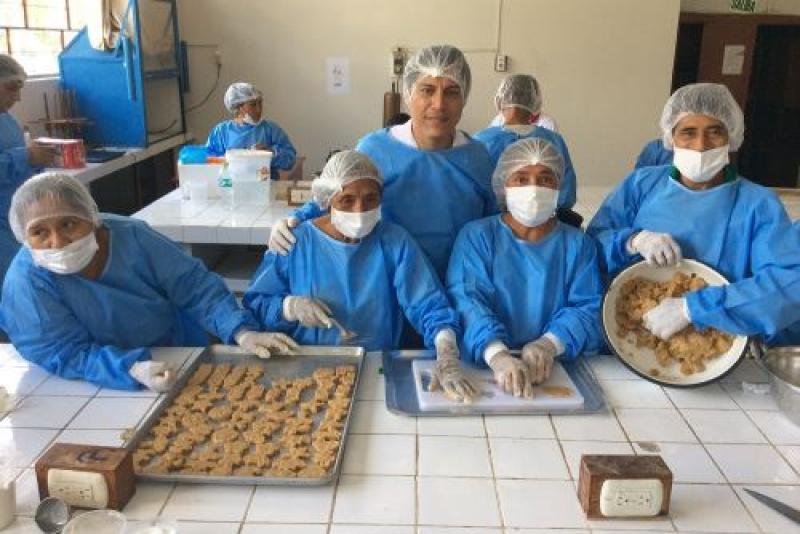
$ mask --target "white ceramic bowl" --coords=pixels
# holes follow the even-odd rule
[[[663,268],[651,266],[642,261],[628,267],[619,273],[611,283],[603,299],[601,315],[604,333],[609,346],[625,365],[637,374],[649,380],[666,386],[685,387],[699,386],[716,380],[733,370],[743,357],[746,351],[749,338],[745,336],[736,336],[731,347],[726,353],[707,361],[705,370],[686,376],[681,373],[677,362],[670,367],[663,367],[658,364],[654,351],[646,347],[637,347],[634,342],[617,335],[618,327],[616,319],[616,302],[620,289],[627,280],[640,277],[660,282],[668,281],[678,272],[700,275],[709,285],[727,285],[728,281],[715,270],[699,261],[684,259],[677,266]],[[650,369],[659,369],[658,377],[652,374]]]

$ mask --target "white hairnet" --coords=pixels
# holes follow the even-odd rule
[[[228,111],[234,113],[238,106],[249,101],[263,98],[263,93],[252,84],[244,82],[237,82],[230,85],[226,91],[224,97],[224,104]]]
[[[532,76],[524,74],[515,74],[505,78],[501,83],[495,95],[495,104],[498,111],[508,108],[514,107],[523,109],[533,114],[540,112],[542,107],[542,95],[537,80]]]
[[[27,75],[23,67],[12,57],[6,54],[0,54],[0,83],[3,83],[11,81],[17,81],[24,82],[27,77]]]
[[[373,179],[383,188],[383,178],[379,170],[368,156],[354,150],[346,150],[334,154],[325,165],[320,176],[312,181],[312,194],[315,201],[322,209],[327,209],[333,196],[342,191],[344,186],[359,179]]]
[[[497,199],[498,205],[501,209],[505,209],[505,184],[509,176],[517,170],[530,165],[542,164],[551,169],[560,183],[564,170],[564,158],[556,146],[545,139],[537,138],[525,138],[510,145],[504,150],[499,159],[492,178],[492,186]]]
[[[78,180],[68,175],[57,173],[42,173],[31,178],[22,184],[13,195],[9,212],[9,223],[16,238],[20,243],[24,242],[30,225],[39,220],[57,216],[73,216],[93,223],[94,227],[99,227],[100,219],[97,206],[86,187]]]
[[[471,87],[471,75],[469,66],[465,57],[459,49],[450,45],[437,45],[423,48],[416,52],[406,63],[403,76],[405,95],[406,99],[410,99],[414,86],[419,78],[426,76],[447,78],[458,84],[466,101]]]
[[[735,99],[726,86],[714,83],[698,83],[684,86],[675,91],[665,105],[660,121],[660,126],[662,130],[664,146],[668,149],[673,149],[673,130],[680,120],[690,114],[700,114],[712,117],[722,122],[727,130],[731,152],[737,151],[742,144],[744,132],[744,119],[742,111]]]

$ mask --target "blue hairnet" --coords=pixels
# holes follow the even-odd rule
[[[501,83],[495,95],[495,104],[498,111],[508,108],[514,107],[523,109],[533,114],[540,112],[542,107],[542,95],[537,80],[532,76],[524,74],[515,74],[505,78]]]
[[[542,164],[552,170],[560,183],[564,172],[564,158],[555,145],[542,138],[525,138],[510,145],[505,149],[499,159],[492,178],[492,187],[496,196],[498,205],[502,210],[505,206],[505,183],[509,176],[517,170],[530,165]]]
[[[725,125],[729,138],[729,144],[732,152],[737,151],[743,142],[744,128],[744,119],[742,111],[735,99],[726,86],[714,83],[698,83],[684,86],[675,91],[665,105],[660,121],[660,126],[662,130],[664,146],[668,149],[673,149],[673,130],[680,120],[690,114],[700,114],[712,117],[720,121]]]
[[[374,180],[383,188],[383,178],[379,170],[368,156],[354,150],[346,150],[334,154],[325,165],[320,176],[312,181],[312,194],[315,201],[322,209],[327,209],[331,200],[335,194],[342,191],[343,187],[349,183],[365,178]]]
[[[12,57],[6,54],[0,54],[0,83],[3,83],[11,81],[25,81],[27,75],[23,67]]]
[[[100,223],[99,211],[95,202],[88,190],[81,182],[69,175],[57,173],[43,173],[33,177],[26,181],[17,189],[12,198],[9,213],[9,223],[16,239],[21,243],[25,241],[27,230],[31,224],[42,219],[58,216],[72,216],[92,222],[95,227],[99,227]]]
[[[252,84],[244,82],[235,82],[229,86],[224,95],[224,102],[225,106],[229,112],[234,113],[239,105],[243,104],[249,101],[263,98],[263,93]]]
[[[469,94],[471,86],[471,75],[469,66],[465,57],[459,49],[450,45],[436,45],[423,48],[413,55],[405,65],[403,77],[405,94],[406,99],[410,98],[414,87],[419,78],[427,76],[447,78],[455,82],[461,89],[465,101]]]

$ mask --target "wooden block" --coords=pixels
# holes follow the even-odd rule
[[[71,471],[100,473],[105,481],[108,497],[105,507],[120,510],[126,505],[135,492],[135,482],[131,452],[124,448],[107,447],[77,444],[55,443],[48,450],[35,464],[35,468],[40,497],[43,499],[51,494],[48,484],[48,472],[55,469]],[[79,508],[87,508],[79,503],[65,499],[72,505]]]
[[[663,494],[657,516],[662,516],[668,514],[673,476],[669,468],[659,455],[583,455],[581,459],[579,475],[578,496],[584,511],[589,518],[623,517],[619,515],[604,515],[601,511],[600,495],[605,482],[609,480],[636,480],[653,479],[661,481]],[[624,517],[636,517],[640,520],[642,516],[629,516]]]

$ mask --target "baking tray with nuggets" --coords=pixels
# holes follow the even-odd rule
[[[301,354],[294,356],[279,355],[266,360],[242,353],[238,347],[214,345],[202,352],[181,376],[172,391],[163,397],[132,438],[129,448],[133,451],[134,468],[138,477],[145,480],[236,484],[314,485],[331,482],[339,472],[355,394],[365,351],[357,347],[301,347]]]

